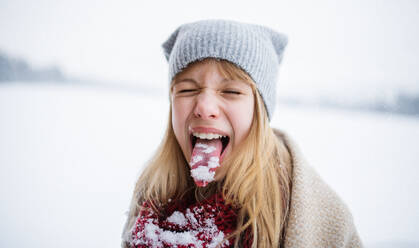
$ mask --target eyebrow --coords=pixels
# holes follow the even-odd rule
[[[176,79],[173,84],[174,85],[181,82],[190,82],[196,84],[198,84],[198,82],[193,79],[189,78],[183,78],[181,79]]]
[[[183,78],[181,79],[177,79],[173,82],[172,86],[173,86],[178,83],[184,82],[188,82],[193,83],[199,85],[199,83],[195,80],[191,78]],[[233,81],[236,81],[231,79],[225,78],[221,81],[221,83],[225,83]]]

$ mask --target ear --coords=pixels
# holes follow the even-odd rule
[[[164,54],[167,60],[168,61],[169,61],[170,55],[174,45],[177,39],[178,34],[180,29],[180,27],[176,29],[170,36],[162,45],[163,51],[164,49]]]
[[[288,43],[288,39],[286,35],[281,33],[276,32],[272,32],[271,35],[271,40],[277,54],[279,64],[280,63],[281,63],[284,52],[285,49]]]

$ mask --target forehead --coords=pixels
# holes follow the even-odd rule
[[[198,83],[202,83],[207,81],[224,82],[230,82],[244,83],[249,85],[254,84],[251,78],[242,70],[233,64],[227,61],[213,59],[209,58],[202,61],[195,62],[189,65],[181,72],[176,75],[172,81],[172,84],[184,81],[188,81],[188,79],[193,79],[189,81],[195,81]]]
[[[223,73],[219,70],[217,65],[213,63],[203,62],[205,63],[196,63],[189,66],[182,71],[176,78],[176,80],[180,80],[186,77],[187,78],[191,78],[191,77],[197,80],[202,81],[205,79],[212,79],[221,80],[225,79]]]

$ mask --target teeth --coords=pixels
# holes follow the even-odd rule
[[[194,136],[201,139],[210,139],[208,140],[214,139],[218,139],[222,137],[227,137],[225,136],[221,136],[223,135],[212,133],[193,133],[193,137]]]

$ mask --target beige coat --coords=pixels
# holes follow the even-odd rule
[[[305,160],[299,150],[298,146],[284,133],[278,130],[274,130],[278,137],[284,141],[290,153],[293,166],[292,189],[291,194],[290,213],[288,221],[288,225],[285,231],[285,248],[341,247],[362,247],[361,241],[354,225],[353,218],[347,206],[331,188],[321,179],[317,173]]]

